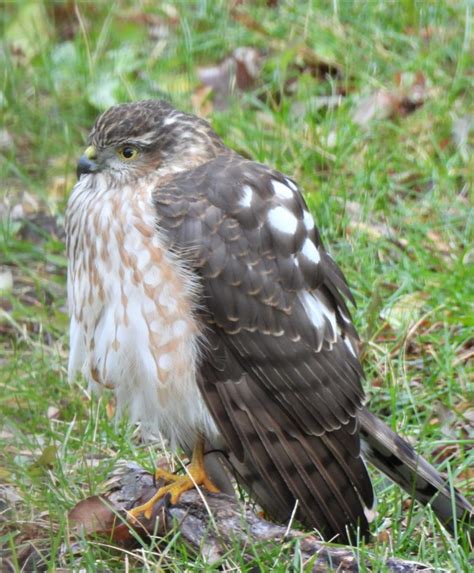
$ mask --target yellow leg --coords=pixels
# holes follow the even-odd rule
[[[132,520],[137,518],[142,513],[147,520],[151,517],[153,510],[155,504],[167,494],[171,494],[171,503],[175,504],[184,492],[199,486],[203,486],[209,491],[215,493],[219,491],[207,475],[204,466],[204,443],[202,438],[199,438],[193,451],[192,460],[186,471],[186,475],[178,476],[164,470],[157,469],[155,475],[156,479],[164,479],[171,483],[160,488],[151,499],[142,505],[134,508],[128,512]]]

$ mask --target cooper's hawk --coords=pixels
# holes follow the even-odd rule
[[[97,118],[86,153],[78,163],[78,179],[67,209],[68,293],[71,320],[69,374],[72,379],[79,370],[90,383],[114,388],[119,411],[127,409],[133,421],[140,422],[143,432],[161,432],[172,445],[191,451],[196,445],[193,468],[200,483],[214,489],[202,470],[202,447],[223,452],[224,461],[268,513],[281,520],[288,519],[296,506],[301,521],[320,530],[326,538],[345,540],[356,524],[365,535],[374,496],[364,460],[370,461],[424,503],[430,502],[444,523],[473,510],[467,501],[447,486],[444,479],[405,442],[365,409],[355,330],[345,301],[353,297],[338,266],[326,251],[299,188],[293,180],[268,167],[245,159],[224,145],[205,120],[178,111],[163,101],[146,101],[113,107]],[[166,490],[179,495],[173,484]]]

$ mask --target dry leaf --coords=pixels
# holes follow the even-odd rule
[[[438,464],[446,460],[451,459],[456,459],[460,454],[460,446],[456,444],[443,444],[438,446],[432,450],[431,454],[433,458],[436,462]]]
[[[260,54],[256,49],[248,47],[240,47],[235,49],[231,56],[222,61],[219,65],[210,67],[202,67],[198,69],[197,74],[203,85],[211,88],[214,96],[214,107],[221,110],[227,108],[229,104],[228,100],[232,93],[237,89],[242,91],[246,91],[253,87],[257,80],[261,69],[262,59]]]
[[[408,72],[398,72],[395,76],[394,80],[401,98],[400,105],[400,114],[406,114],[410,113],[422,105],[428,96],[428,91],[426,83],[426,76],[420,71],[414,73]]]
[[[68,517],[76,530],[91,534],[106,535],[115,543],[120,546],[136,545],[136,537],[133,533],[133,529],[153,531],[157,521],[157,517],[167,503],[168,497],[166,497],[155,505],[151,519],[140,516],[140,522],[133,525],[125,520],[125,511],[142,504],[156,492],[157,486],[161,486],[164,482],[154,483],[153,476],[138,466],[134,462],[130,462],[125,467],[118,464],[118,472],[113,474],[103,486],[108,490],[103,497],[95,495],[81,501],[69,512]],[[120,519],[117,515],[118,511],[123,515]]]
[[[114,512],[101,497],[95,495],[79,502],[68,514],[68,518],[75,528],[82,531],[87,534],[105,532],[111,529],[116,517]]]
[[[384,88],[379,89],[368,95],[360,99],[353,113],[353,122],[365,128],[372,120],[379,120],[408,115],[424,104],[427,98],[434,96],[434,90],[428,91],[424,74],[422,72],[418,72],[413,75],[408,73],[397,73],[395,76],[395,87],[390,89]]]
[[[60,409],[54,406],[49,406],[47,410],[47,418],[50,419],[56,419],[59,417]]]
[[[391,536],[389,531],[387,530],[382,530],[384,531],[380,531],[377,535],[377,542],[384,543],[389,543],[391,539]]]
[[[389,118],[395,115],[399,104],[399,99],[397,95],[385,89],[381,89],[359,100],[359,101],[353,114],[353,122],[363,127],[365,126],[374,120],[380,120]]]
[[[463,402],[455,408],[448,408],[440,402],[435,402],[433,413],[433,417],[430,421],[430,424],[435,424],[440,425],[442,433],[451,441],[447,444],[442,444],[434,450],[434,455],[443,460],[460,454],[461,443],[452,443],[451,440],[457,440],[461,439],[466,440],[462,448],[469,449],[474,447],[466,442],[474,437],[474,410],[469,403]]]

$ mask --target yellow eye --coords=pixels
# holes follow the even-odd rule
[[[136,158],[139,152],[138,148],[132,145],[127,144],[121,147],[117,150],[117,152],[120,158],[126,161],[132,160]]]

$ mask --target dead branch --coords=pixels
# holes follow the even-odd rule
[[[354,548],[331,545],[320,541],[314,536],[266,521],[258,516],[248,507],[244,506],[232,497],[222,494],[211,494],[194,490],[185,493],[176,505],[169,505],[166,501],[157,505],[150,519],[143,519],[133,525],[133,529],[142,535],[153,536],[163,536],[172,531],[179,530],[182,540],[197,552],[204,556],[208,563],[216,563],[238,542],[243,548],[260,544],[282,546],[289,544],[293,551],[299,551],[301,562],[306,564],[305,570],[315,573],[331,571],[357,572],[361,569],[380,570],[380,562]],[[95,496],[79,503],[70,513],[70,520],[87,533],[107,533],[117,545],[130,547],[135,539],[130,521],[125,517],[127,511],[149,499],[156,490],[152,475],[134,462],[121,462],[105,485],[105,492],[101,497]],[[426,565],[389,557],[383,564],[384,570],[403,573],[434,570]]]

